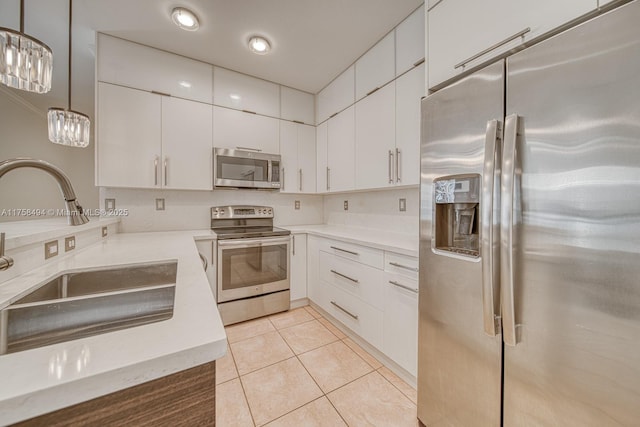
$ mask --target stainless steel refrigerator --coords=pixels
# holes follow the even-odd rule
[[[422,107],[418,404],[418,419],[427,426],[640,426],[640,3],[636,0],[491,65],[425,98]]]

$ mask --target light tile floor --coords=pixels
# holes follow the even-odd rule
[[[220,427],[291,426],[347,426],[416,427],[416,391],[354,342],[312,308],[308,306],[282,313],[226,327],[229,344],[227,355],[216,362],[216,425]]]

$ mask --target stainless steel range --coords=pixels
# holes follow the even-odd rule
[[[273,211],[272,207],[243,205],[211,207],[211,228],[217,235],[216,251],[217,265],[217,298],[218,306],[224,325],[231,324],[286,310],[290,308],[290,276],[289,253],[290,231],[273,227]]]

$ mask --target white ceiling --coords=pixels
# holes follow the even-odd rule
[[[95,30],[221,66],[312,93],[318,92],[421,4],[423,0],[74,0],[73,92],[73,108],[83,111],[93,111],[92,96],[83,96],[93,92],[95,45]],[[25,0],[25,32],[47,43],[54,51],[54,79],[51,92],[45,96],[9,90],[39,108],[66,105],[68,0]],[[171,22],[170,11],[177,6],[187,7],[196,13],[200,20],[200,28],[196,33],[179,29]],[[0,0],[0,26],[19,28],[19,0]],[[272,52],[264,57],[250,53],[246,42],[253,33],[265,36],[272,42]]]

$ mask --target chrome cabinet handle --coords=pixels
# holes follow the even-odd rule
[[[513,346],[517,345],[515,315],[514,290],[514,259],[513,255],[514,243],[514,235],[513,230],[514,220],[513,216],[515,180],[516,144],[518,132],[519,118],[515,113],[506,118],[504,136],[504,149],[502,161],[501,184],[500,246],[501,250],[500,263],[500,273],[502,313],[502,321],[503,339],[506,345]]]
[[[164,162],[164,185],[167,186],[168,186],[168,159],[169,158],[165,157]]]
[[[244,150],[254,151],[258,152],[262,152],[262,149],[259,149],[247,147],[236,146],[237,149]]]
[[[388,181],[390,184],[394,182],[392,174],[393,175],[392,171],[393,165],[393,154],[392,150],[389,150],[388,153]]]
[[[303,186],[302,182],[303,178],[303,173],[302,169],[299,169],[299,191],[301,191],[303,190]]]
[[[333,305],[340,310],[351,317],[356,320],[358,319],[358,315],[355,315],[350,312],[342,307],[340,305],[333,301],[330,301],[332,305]]]
[[[400,157],[401,153],[400,149],[396,148],[396,182],[401,182],[401,176],[400,161]]]
[[[389,265],[404,269],[416,272],[420,271],[419,270],[419,269],[415,267],[406,266],[395,262],[389,262]]]
[[[359,255],[359,253],[343,249],[334,246],[330,246],[330,248],[336,250],[340,251],[354,255]]]
[[[408,286],[401,284],[395,281],[387,281],[391,284],[395,286],[412,292],[417,294],[418,293],[418,289],[412,288]]]
[[[205,256],[200,253],[199,252],[199,256],[201,260],[204,271],[206,272],[208,268],[208,262]]]
[[[157,186],[158,184],[158,175],[159,157],[157,156],[155,156],[154,161],[154,185]]]
[[[335,274],[341,277],[351,281],[357,284],[359,283],[359,280],[355,279],[336,271],[332,269],[330,271]]]
[[[285,181],[286,183],[285,176],[285,168],[282,168],[282,184],[281,190],[284,191],[285,191]]]
[[[493,212],[500,206],[500,195],[495,193],[500,184],[500,167],[502,130],[501,123],[497,120],[487,121],[485,144],[484,164],[482,182],[481,229],[482,288],[483,324],[485,333],[490,336],[496,336],[500,330],[500,315],[496,310],[499,306],[499,254],[498,250],[499,234],[498,214]]]
[[[292,235],[292,255],[296,256],[295,255],[295,235]]]
[[[521,37],[531,31],[529,27],[526,28],[511,36],[510,36],[503,40],[484,50],[461,62],[455,65],[453,69],[457,69],[463,67],[470,62],[501,46],[519,37]]]
[[[14,261],[11,257],[5,256],[5,233],[3,232],[1,233],[0,234],[0,271],[4,271],[8,269],[13,266],[14,262]]]
[[[326,174],[326,186],[328,192],[330,189],[330,169],[331,168],[327,167]]]

